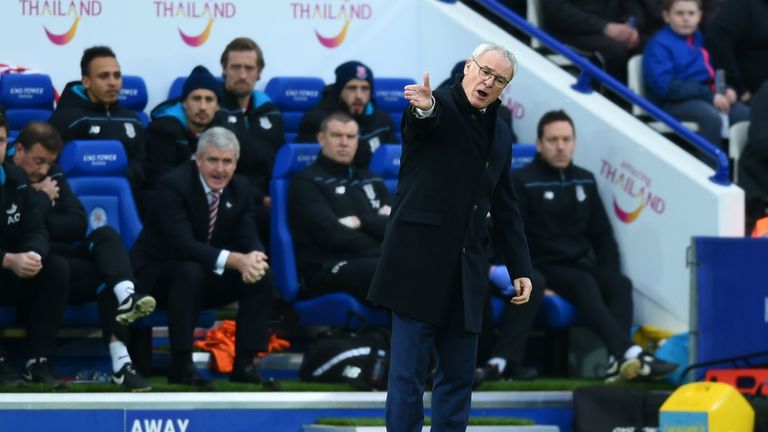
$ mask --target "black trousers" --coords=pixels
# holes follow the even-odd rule
[[[137,272],[137,281],[142,288],[149,288],[151,293],[157,300],[161,308],[167,309],[168,313],[170,342],[172,354],[190,353],[193,348],[193,334],[197,318],[202,309],[224,305],[237,301],[239,305],[236,321],[236,356],[250,356],[268,349],[268,330],[273,298],[273,282],[270,272],[256,284],[247,284],[242,281],[240,273],[234,270],[227,270],[221,275],[215,274],[212,269],[192,261],[165,261],[145,267]]]
[[[498,323],[499,334],[490,356],[505,358],[508,363],[507,368],[522,366],[526,351],[526,344],[535,318],[541,303],[547,284],[541,273],[534,269],[532,276],[533,289],[529,301],[521,305],[507,304]],[[484,316],[484,322],[492,326],[490,310],[486,309]]]
[[[35,277],[21,279],[8,269],[0,269],[0,304],[7,305],[18,305],[18,315],[26,326],[28,342],[29,357],[51,357],[55,350],[55,337],[61,326],[69,289],[69,267],[64,259],[56,255],[50,255],[43,260],[43,268]]]
[[[98,304],[100,324],[104,340],[108,344],[113,334],[119,339],[127,344],[129,340],[127,328],[117,323],[115,319],[117,300],[113,292],[114,285],[122,281],[134,281],[134,276],[127,250],[118,232],[111,227],[105,226],[93,231],[73,250],[65,256],[70,268],[70,287],[69,304],[81,304],[95,300]]]
[[[377,258],[355,258],[353,259],[343,260],[338,262],[330,268],[322,270],[309,279],[308,284],[308,295],[312,297],[338,291],[347,292],[365,304],[369,304],[366,297],[374,275],[379,259]]]
[[[555,291],[575,307],[584,323],[602,339],[610,353],[621,359],[623,354],[632,344],[630,334],[633,316],[632,283],[627,277],[618,271],[578,265],[548,264],[538,266],[538,269],[545,278],[549,288]]]

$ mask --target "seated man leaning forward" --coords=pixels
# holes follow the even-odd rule
[[[239,301],[236,323],[235,358],[230,380],[234,382],[259,384],[275,388],[274,380],[263,380],[254,362],[257,352],[267,352],[268,328],[271,311],[273,286],[267,259],[255,228],[253,196],[247,180],[234,174],[239,154],[239,143],[233,132],[220,127],[207,129],[200,137],[194,159],[185,162],[160,180],[152,197],[143,228],[131,252],[137,280],[137,287],[149,289],[162,307],[168,310],[172,364],[168,376],[169,383],[192,385],[206,389],[212,388],[212,383],[199,375],[192,360],[193,336],[196,320],[202,308],[223,305]]]
[[[293,178],[289,194],[289,216],[298,258],[299,269],[309,295],[316,296],[334,291],[346,291],[364,302],[379,259],[381,245],[390,211],[391,196],[382,179],[361,168],[354,166],[353,161],[358,146],[359,132],[357,122],[349,115],[343,112],[336,112],[325,118],[317,135],[317,139],[321,146],[321,152],[314,164]]]

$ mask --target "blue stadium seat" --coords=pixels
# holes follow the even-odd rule
[[[511,170],[515,170],[521,168],[526,165],[532,161],[536,154],[536,148],[535,144],[525,144],[517,143],[512,145],[512,153]]]
[[[60,165],[72,188],[84,205],[88,219],[88,232],[104,225],[109,225],[119,232],[127,248],[132,246],[142,228],[142,224],[138,214],[130,186],[124,174],[127,164],[127,157],[121,142],[114,140],[80,140],[67,143],[61,156]],[[65,312],[65,325],[97,325],[96,302],[75,306],[69,306]],[[157,309],[153,314],[137,321],[134,325],[142,327],[167,326],[167,311]],[[216,313],[214,309],[202,310],[196,326],[208,328],[213,326]]]
[[[168,94],[168,99],[172,99],[181,96],[182,90],[183,85],[186,80],[187,76],[182,76],[175,78],[171,85]],[[216,76],[217,80],[223,83],[224,79],[222,76]]]
[[[54,90],[50,77],[44,74],[5,74],[0,79],[0,104],[5,106],[7,119],[9,124],[9,134],[15,135],[29,122],[34,120],[47,121],[53,112]]]
[[[403,94],[403,90],[404,86],[417,83],[413,79],[407,78],[375,78],[374,85],[374,93],[373,97],[377,107],[388,112],[392,118],[395,128],[399,136],[402,114],[408,103]]]
[[[300,285],[297,271],[292,238],[289,226],[287,202],[290,178],[294,174],[304,169],[314,162],[320,149],[319,144],[286,144],[280,148],[275,161],[270,189],[272,199],[271,214],[271,251],[270,264],[278,290],[283,299],[291,305],[298,315],[298,324],[305,326],[340,326],[348,323],[352,325],[388,325],[388,315],[386,311],[365,306],[349,294],[341,292],[333,293],[305,300],[299,298]],[[362,317],[362,321],[357,321],[355,317]]]
[[[171,85],[168,94],[168,99],[173,99],[180,96],[182,92],[183,83],[184,83],[187,77],[185,76],[182,76],[175,78]]]
[[[146,127],[149,121],[149,117],[144,111],[148,101],[148,94],[145,82],[142,77],[129,75],[123,75],[123,86],[118,98],[118,104],[132,110],[137,114],[143,126]]]
[[[107,224],[120,232],[126,247],[130,248],[138,235],[142,227],[129,183],[124,174],[128,161],[122,144],[117,140],[93,141],[80,140],[67,143],[61,156],[60,165],[72,188],[85,206],[88,217],[88,232]]]
[[[273,77],[266,86],[265,91],[273,102],[274,102],[283,114],[285,133],[294,133],[298,132],[299,126],[304,113],[320,101],[325,83],[321,78],[315,77]]]
[[[369,165],[369,171],[380,176],[391,193],[396,193],[398,177],[400,166],[400,159],[403,147],[399,144],[384,144],[379,147],[374,154]]]

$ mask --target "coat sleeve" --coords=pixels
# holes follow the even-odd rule
[[[59,188],[59,198],[44,220],[52,241],[59,242],[74,242],[82,240],[86,233],[87,229],[87,220],[85,210],[80,200],[74,193],[65,177],[59,172],[52,175],[51,178],[57,181]]]
[[[44,258],[48,255],[50,248],[48,233],[45,227],[44,216],[49,211],[50,205],[50,201],[47,195],[25,186],[20,192],[23,196],[24,204],[21,223],[22,236],[21,247],[21,251],[34,251]]]
[[[361,230],[367,234],[381,241],[383,241],[384,236],[388,222],[389,217],[378,214],[378,210],[376,210],[359,216],[361,223]],[[391,206],[392,199],[390,193],[383,182],[375,182],[374,186],[377,196],[380,200],[381,208],[386,205]]]
[[[513,186],[509,169],[503,169],[502,175],[495,188],[494,192],[491,212],[493,228],[492,237],[497,251],[503,259],[512,280],[522,277],[531,277],[532,275],[530,255],[523,225],[520,209]],[[505,167],[509,167],[511,163],[511,150],[505,162]]]
[[[145,179],[146,152],[145,131],[138,120],[133,123],[137,135],[133,140],[131,147],[125,149],[129,159],[126,175],[132,184],[140,188],[143,186]]]
[[[364,252],[379,247],[379,242],[359,230],[352,229],[340,223],[339,218],[324,197],[321,190],[313,183],[299,177],[292,180],[289,192],[289,220],[294,232],[310,237],[314,243],[333,253],[351,253]]]

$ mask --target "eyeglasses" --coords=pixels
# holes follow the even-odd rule
[[[509,84],[509,80],[494,73],[488,67],[482,66],[473,57],[472,61],[477,65],[478,69],[478,76],[484,81],[491,77],[494,77],[494,84],[496,88],[502,89]]]

